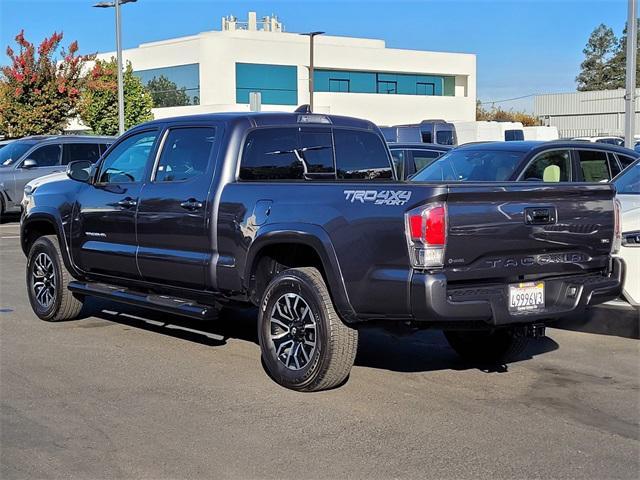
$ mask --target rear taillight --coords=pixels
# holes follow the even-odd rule
[[[621,247],[622,241],[621,211],[621,205],[618,199],[614,199],[614,233],[612,245],[612,253],[615,254],[619,252]]]
[[[416,268],[431,268],[443,266],[446,241],[447,225],[447,213],[444,205],[439,203],[416,208],[405,214],[407,243],[412,266]]]

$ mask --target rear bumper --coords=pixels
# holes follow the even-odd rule
[[[413,274],[411,285],[411,301],[412,313],[415,321],[422,322],[483,321],[490,325],[503,325],[525,323],[546,319],[553,319],[583,311],[587,306],[602,303],[616,298],[621,294],[624,263],[618,258],[612,258],[612,270],[608,276],[597,274],[574,275],[548,278],[544,279],[545,285],[546,307],[543,311],[533,313],[513,314],[508,311],[508,285],[491,285],[456,287],[449,288],[444,274],[429,274],[417,272]],[[575,288],[575,295],[570,295],[570,291]]]

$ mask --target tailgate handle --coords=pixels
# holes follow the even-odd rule
[[[532,225],[543,225],[552,224],[556,222],[555,208],[551,207],[530,207],[525,209],[525,223]]]

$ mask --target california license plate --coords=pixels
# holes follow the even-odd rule
[[[545,301],[544,282],[531,282],[529,283],[524,283],[509,285],[509,310],[513,313],[523,313],[541,310],[545,308]]]

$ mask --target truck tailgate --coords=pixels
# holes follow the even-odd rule
[[[445,255],[445,273],[449,282],[464,281],[524,281],[535,278],[600,270],[607,268],[614,234],[614,189],[608,184],[559,184],[549,185],[518,183],[496,185],[498,184],[449,184],[447,197],[448,227]]]

